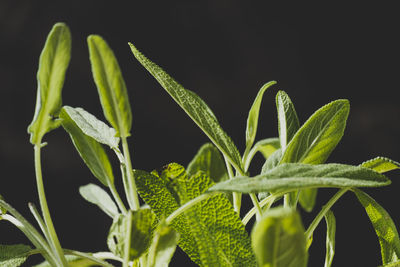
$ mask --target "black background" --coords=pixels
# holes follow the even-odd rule
[[[400,19],[393,5],[308,5],[277,4],[273,1],[176,1],[14,1],[0,0],[0,190],[5,199],[33,222],[27,206],[28,201],[38,204],[36,192],[33,163],[33,151],[26,129],[33,116],[36,93],[36,75],[38,58],[48,32],[56,21],[64,21],[69,25],[73,37],[72,58],[63,91],[63,104],[82,107],[103,119],[96,89],[91,76],[86,40],[87,35],[94,33],[102,35],[113,49],[118,59],[128,87],[133,113],[132,136],[129,140],[135,168],[151,170],[170,162],[176,162],[186,165],[207,138],[131,55],[127,42],[131,41],[146,55],[161,66],[187,88],[196,92],[207,102],[218,118],[223,128],[232,138],[240,150],[244,150],[244,131],[248,111],[260,87],[267,81],[278,80],[278,85],[266,93],[262,107],[257,139],[277,136],[277,125],[274,97],[279,88],[290,94],[302,123],[319,107],[338,98],[350,99],[351,110],[344,138],[327,161],[354,164],[381,155],[400,160],[398,86],[399,68],[399,36]],[[107,250],[105,240],[111,220],[98,209],[81,199],[78,192],[79,186],[96,181],[79,157],[65,132],[59,129],[45,136],[49,145],[43,149],[43,171],[48,202],[56,228],[63,246],[83,251],[100,251]],[[365,213],[353,194],[347,193],[333,208],[337,221],[337,244],[334,266],[376,266],[380,264],[379,243]],[[395,222],[400,222],[397,190],[400,186],[398,171],[388,175],[394,181],[390,187],[366,190],[391,213]],[[325,227],[323,223],[316,231],[310,253],[309,266],[322,266],[325,253]],[[29,243],[20,232],[4,222],[0,223],[0,244]],[[310,214],[304,214],[304,225],[308,225],[318,210],[336,190],[319,190],[317,210]],[[191,263],[183,254],[177,253],[174,266],[179,262]],[[261,167],[262,161],[258,157],[252,169],[254,174]],[[41,260],[38,256],[32,259],[27,266]]]

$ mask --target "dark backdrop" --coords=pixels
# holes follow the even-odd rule
[[[244,149],[244,132],[248,109],[262,84],[273,79],[279,84],[265,94],[257,139],[278,135],[274,96],[279,88],[290,94],[302,123],[319,107],[337,98],[348,98],[351,103],[351,110],[345,135],[328,162],[356,164],[379,155],[400,160],[399,123],[400,108],[398,104],[399,46],[398,37],[400,19],[393,6],[375,5],[278,5],[273,1],[133,1],[14,1],[0,0],[0,6],[0,141],[0,160],[1,164],[0,193],[21,212],[32,221],[26,202],[37,202],[33,164],[33,151],[26,129],[33,116],[36,93],[36,75],[38,58],[47,34],[55,22],[64,21],[70,26],[73,38],[72,57],[63,92],[63,103],[84,108],[99,117],[103,118],[95,86],[92,80],[86,42],[87,35],[94,33],[102,35],[113,49],[120,63],[128,88],[133,111],[133,128],[130,140],[135,168],[151,170],[173,161],[186,165],[197,150],[207,140],[205,136],[132,56],[127,42],[132,41],[147,56],[162,66],[187,88],[196,92],[209,104],[225,129],[240,149]],[[44,137],[49,144],[43,151],[43,170],[48,201],[58,234],[64,247],[85,251],[106,250],[105,239],[111,220],[95,207],[82,200],[78,192],[79,186],[96,181],[78,156],[65,132],[59,129]],[[379,244],[366,215],[354,196],[348,193],[333,207],[337,220],[337,246],[334,266],[377,266],[380,262]],[[396,189],[400,187],[399,172],[389,173],[393,186],[367,191],[391,213],[396,223],[400,222]],[[311,251],[310,266],[322,266],[325,252],[325,228],[323,224],[317,229]],[[0,225],[0,243],[28,242],[17,230],[3,222]],[[335,190],[320,190],[318,208],[333,194]],[[304,213],[306,227],[310,222],[311,216]],[[259,157],[253,170],[259,169],[262,163]],[[186,258],[181,254],[175,258],[182,261]]]

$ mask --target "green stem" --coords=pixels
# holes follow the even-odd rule
[[[114,183],[108,180],[108,185],[113,196],[113,197],[117,204],[120,210],[123,214],[126,214],[127,212],[127,210],[118,193],[118,192],[115,187]]]
[[[36,220],[46,239],[49,244],[51,244],[51,240],[45,224],[38,211],[33,203],[28,203],[29,208],[31,212]]]
[[[232,192],[232,196],[234,211],[240,216],[242,194],[238,192]],[[224,156],[226,166],[228,173],[230,179],[233,179],[234,177],[233,171],[231,165],[226,157]]]
[[[249,196],[250,194],[251,199],[256,210],[256,219],[257,221],[260,220],[260,219],[262,215],[262,211],[260,205],[256,196],[254,193],[250,193]]]
[[[129,200],[130,208],[133,210],[138,210],[140,207],[137,191],[135,181],[133,176],[133,172],[130,155],[129,149],[126,137],[122,137],[122,142],[123,150],[125,161],[125,168],[127,176],[129,191],[127,194],[127,196],[130,201]]]
[[[127,215],[128,224],[127,227],[127,232],[124,234],[126,235],[124,245],[124,256],[123,267],[129,267],[130,251],[131,244],[132,224],[132,211],[129,211]]]
[[[331,208],[342,195],[347,192],[350,188],[342,188],[328,201],[326,205],[323,206],[321,210],[314,219],[310,225],[305,233],[306,239],[306,240],[310,239],[313,234],[314,231],[325,215]]]
[[[40,203],[41,208],[43,216],[49,235],[51,242],[55,249],[56,254],[60,259],[61,263],[65,266],[69,266],[68,265],[59,241],[52,221],[47,203],[43,182],[42,172],[41,167],[41,155],[40,151],[41,147],[41,143],[34,145],[35,171],[36,175],[37,187]]]

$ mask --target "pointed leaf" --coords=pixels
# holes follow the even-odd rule
[[[279,91],[276,96],[276,102],[278,117],[278,126],[280,142],[281,151],[285,151],[287,145],[291,140],[300,127],[300,125],[298,117],[293,104],[291,100],[287,94],[283,91]]]
[[[380,173],[382,173],[397,169],[400,169],[400,163],[399,163],[388,158],[382,157],[377,157],[375,158],[362,163],[361,166],[365,167],[370,168]]]
[[[167,266],[171,259],[175,251],[179,237],[179,234],[175,231],[169,226],[162,222],[161,222],[155,231],[154,235],[149,251],[147,261],[148,259],[148,267],[163,267]]]
[[[261,174],[265,173],[270,170],[276,167],[279,163],[282,157],[282,151],[281,149],[277,149],[273,154],[269,156],[262,167]]]
[[[345,188],[352,187],[378,187],[388,185],[391,183],[385,176],[367,168],[357,166],[353,166],[341,164],[328,164],[314,165],[295,163],[282,164],[271,170],[263,174],[253,177],[237,177],[217,184],[211,187],[208,191],[230,191],[246,193],[271,192],[281,192],[292,191],[297,189],[325,187]]]
[[[89,185],[81,186],[79,189],[81,196],[89,202],[96,205],[108,215],[112,218],[113,218],[118,215],[118,209],[116,205],[106,191],[105,191],[100,187],[94,184],[87,184]]]
[[[400,256],[400,241],[398,232],[394,223],[387,211],[381,206],[372,198],[367,194],[360,190],[353,190],[358,199],[365,209],[370,220],[375,230],[378,237],[381,248],[382,264],[386,264],[394,262],[399,260]]]
[[[223,130],[219,124],[215,116],[211,110],[203,100],[193,92],[185,89],[162,69],[157,65],[148,59],[140,52],[136,48],[133,44],[129,43],[132,51],[137,60],[141,63],[160,84],[182,108],[189,116],[203,131],[217,147],[229,160],[234,167],[243,171],[240,155],[236,147],[231,139]]]
[[[62,106],[61,93],[65,78],[65,74],[69,64],[71,51],[71,40],[69,28],[63,23],[56,23],[53,27],[48,36],[46,42],[39,59],[39,67],[37,75],[38,85],[35,112],[33,120],[29,126],[28,131],[31,135],[30,142],[33,144],[40,144],[42,137],[48,132],[60,126],[58,121],[53,118],[59,115],[58,114]]]
[[[256,143],[251,151],[255,150],[254,154],[257,152],[261,152],[265,159],[268,159],[276,150],[280,148],[280,143],[279,138],[268,138],[259,141]],[[249,153],[252,154],[252,152]]]
[[[265,91],[271,86],[276,84],[276,81],[270,81],[262,86],[262,87],[259,91],[255,99],[249,112],[247,120],[246,133],[246,148],[250,149],[254,142],[256,136],[258,125],[259,113],[261,104]]]
[[[17,267],[23,264],[26,260],[30,254],[28,253],[32,250],[30,246],[19,244],[17,245],[0,245],[0,266],[3,267]]]
[[[280,207],[278,208],[274,208],[266,212],[262,219],[254,226],[251,236],[252,240],[252,246],[256,255],[259,266],[288,267],[307,267],[308,255],[306,249],[306,241],[304,233],[304,229],[299,215],[295,210]]]
[[[62,125],[64,129],[68,132],[71,138],[73,143],[80,155],[95,177],[106,186],[110,183],[114,183],[114,178],[111,165],[109,161],[108,157],[101,144],[100,144],[95,140],[82,132],[82,131],[75,122],[70,115],[70,114],[75,112],[74,108],[66,106],[61,109],[60,117],[62,120]]]
[[[88,44],[93,76],[96,85],[105,117],[117,132],[116,136],[123,137],[129,137],[132,124],[132,116],[130,104],[126,86],[118,63],[113,52],[106,42],[99,35],[90,35],[87,40]]]
[[[327,227],[326,244],[326,252],[325,263],[324,267],[331,267],[332,265],[333,259],[335,252],[335,245],[336,225],[336,220],[334,215],[332,211],[330,209],[325,215],[325,219]]]

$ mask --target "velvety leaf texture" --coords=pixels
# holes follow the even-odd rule
[[[118,63],[113,52],[104,39],[97,35],[90,35],[87,39],[93,76],[96,85],[105,117],[117,132],[117,136],[124,137],[129,137],[132,124],[132,116],[130,104],[126,86]]]
[[[279,138],[269,138],[258,141],[257,143],[256,143],[250,153],[251,154],[258,152],[261,152],[265,159],[268,159],[276,150],[280,148],[280,143]]]
[[[32,250],[29,246],[20,244],[16,245],[0,245],[0,266],[3,267],[17,267],[23,264],[26,260],[29,255],[28,253]]]
[[[112,218],[113,218],[118,215],[118,209],[116,205],[112,199],[105,190],[104,190],[100,187],[94,184],[87,184],[89,185],[82,186],[78,189],[82,197],[89,202],[96,205],[108,215]]]
[[[283,151],[285,150],[287,145],[291,140],[297,131],[300,127],[300,125],[298,117],[293,104],[291,100],[287,94],[283,91],[279,91],[276,96],[276,104],[278,115],[278,126],[280,142],[280,146]]]
[[[390,181],[385,176],[367,168],[357,166],[353,166],[341,164],[327,164],[315,165],[295,163],[282,164],[260,175],[253,177],[238,177],[217,184],[211,187],[208,191],[232,191],[246,193],[271,192],[276,192],[291,191],[297,189],[309,188],[328,187],[346,188],[347,187],[376,187],[389,185]]]
[[[140,52],[136,48],[133,44],[129,43],[132,51],[137,60],[141,63],[160,84],[181,107],[189,116],[203,131],[218,148],[229,160],[235,168],[243,169],[239,152],[231,139],[223,130],[219,124],[214,114],[204,101],[197,95],[193,92],[186,89],[177,82],[160,67],[148,59]]]
[[[365,167],[370,168],[380,173],[382,173],[397,169],[399,169],[400,167],[400,163],[399,163],[388,158],[382,157],[377,157],[375,158],[362,163],[361,166]]]

